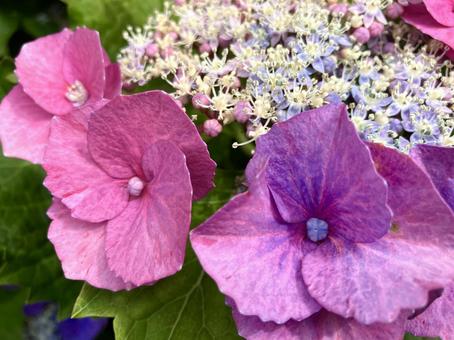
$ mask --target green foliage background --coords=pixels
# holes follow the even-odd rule
[[[39,301],[53,301],[59,304],[59,318],[96,316],[114,318],[113,325],[117,339],[238,339],[229,307],[225,305],[224,297],[219,293],[213,281],[202,271],[189,244],[185,263],[181,272],[150,287],[144,287],[128,292],[112,293],[108,291],[96,289],[86,284],[65,279],[53,248],[46,236],[49,222],[46,212],[52,198],[42,185],[44,174],[41,168],[23,161],[0,156],[0,286],[7,284],[7,288],[0,288],[0,339],[20,339],[23,333],[24,319],[22,308],[23,304]],[[129,25],[142,25],[154,11],[163,7],[162,0],[0,0],[0,99],[15,85],[13,58],[17,55],[22,44],[43,35],[59,31],[64,26],[86,26],[99,31],[105,48],[113,60],[123,44],[122,32]],[[240,187],[242,171],[247,161],[247,157],[229,147],[238,136],[239,126],[231,124],[216,141],[208,141],[209,148],[219,167],[216,178],[216,187],[204,200],[194,203],[193,214],[193,226],[198,225],[229,200]],[[408,336],[408,340],[417,338]]]

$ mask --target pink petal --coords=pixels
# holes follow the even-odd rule
[[[328,105],[318,109],[305,112],[286,122],[276,124],[269,133],[258,140],[256,154],[266,154],[271,156],[267,170],[267,181],[279,211],[284,219],[290,223],[305,223],[310,218],[314,217],[322,219],[328,223],[330,230],[330,235],[353,241],[370,242],[382,237],[390,227],[391,213],[386,204],[387,192],[385,181],[376,173],[368,148],[360,139],[353,125],[348,118],[345,105]]]
[[[126,181],[113,179],[109,176],[94,163],[87,149],[86,130],[86,118],[81,114],[72,114],[67,116],[54,118],[51,129],[49,144],[45,154],[43,165],[47,173],[44,183],[54,196],[61,199],[70,209],[73,217],[94,223],[108,220],[118,215],[127,205],[129,197],[126,186]]]
[[[61,32],[40,38],[23,46],[19,55],[16,59],[16,73],[25,92],[40,106],[45,110],[54,114],[65,114],[73,109],[73,105],[66,99],[65,95],[67,91],[68,84],[63,75],[63,70],[64,48],[67,42],[73,33],[69,30],[65,29]]]
[[[454,0],[424,0],[424,3],[427,9],[435,20],[441,24],[445,26],[450,26],[450,27],[454,26]]]
[[[402,16],[403,20],[409,24],[414,26],[424,33],[430,36],[435,39],[440,41],[448,45],[449,47],[454,48],[454,27],[450,27],[444,26],[435,20],[427,10],[423,4],[407,6],[406,5],[404,14]]]
[[[387,181],[389,188],[389,204],[394,213],[394,230],[377,242],[365,244],[353,244],[339,241],[322,244],[313,252],[303,258],[303,277],[310,293],[325,309],[346,317],[353,317],[361,323],[370,324],[377,322],[393,322],[402,311],[421,308],[427,304],[429,291],[443,287],[454,279],[454,227],[454,216],[444,203],[423,171],[417,167],[409,157],[384,146],[371,145],[371,151],[379,172]]]
[[[43,158],[44,152],[48,142],[50,127],[52,116],[41,108],[27,95],[23,91],[22,86],[16,85],[11,91],[3,100],[0,106],[0,134],[4,156],[15,157],[24,159],[34,163],[41,163]]]
[[[403,314],[396,322],[385,324],[375,324],[367,326],[359,323],[353,319],[345,319],[333,313],[323,310],[302,321],[296,321],[292,320],[280,325],[273,322],[263,322],[258,318],[254,316],[244,316],[234,309],[233,315],[239,332],[239,335],[249,340],[326,340],[349,339],[372,340],[401,340],[404,335],[404,330],[405,318]]]
[[[126,284],[111,271],[108,268],[104,250],[105,238],[105,231],[106,223],[95,224],[78,220],[71,217],[70,212],[66,207],[57,200],[55,200],[48,213],[53,220],[50,226],[48,237],[53,244],[57,254],[62,264],[63,269],[66,278],[76,280],[84,280],[96,287],[115,291],[132,288],[130,284]]]
[[[157,140],[167,139],[177,144],[184,153],[187,159],[187,165],[190,172],[195,199],[202,198],[213,186],[212,180],[214,174],[215,164],[210,158],[206,145],[200,137],[195,126],[170,96],[161,91],[152,91],[128,96],[118,96],[91,117],[88,138],[90,151],[93,157],[102,168],[114,178],[128,178],[135,174],[141,174],[141,158],[146,148]]]
[[[143,159],[143,166],[147,179],[151,179],[144,190],[141,197],[131,200],[125,210],[116,218],[108,222],[107,228],[106,251],[110,268],[124,280],[138,286],[152,282],[171,275],[180,270],[184,261],[185,249],[190,222],[192,195],[189,173],[187,168],[184,155],[175,144],[167,141],[158,141],[147,149]]]
[[[440,337],[447,340],[454,338],[454,291],[454,284],[452,284],[445,288],[442,296],[434,301],[425,311],[414,319],[410,320],[407,324],[407,331],[417,336],[432,337]]]
[[[104,92],[104,98],[112,99],[121,94],[122,83],[121,79],[121,75],[120,68],[118,64],[110,64],[105,68],[106,78]]]
[[[103,51],[98,32],[85,28],[78,28],[69,39],[64,50],[63,73],[66,81],[71,85],[76,81],[80,81],[88,92],[88,96],[87,105],[99,101],[103,96],[105,81],[105,68],[103,56]]]
[[[414,147],[411,151],[411,156],[428,174],[438,191],[454,212],[454,148],[426,145],[421,145]]]
[[[300,225],[292,226],[279,222],[273,211],[270,195],[267,190],[257,186],[250,192],[237,196],[207,221],[191,233],[191,243],[204,269],[216,282],[221,292],[232,298],[243,315],[257,315],[261,320],[282,323],[292,318],[298,320],[307,318],[321,308],[308,294],[301,275],[301,258],[315,246],[302,239]]]

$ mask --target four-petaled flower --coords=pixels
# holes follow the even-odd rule
[[[48,213],[52,221],[48,235],[55,248],[67,278],[87,281],[91,285],[116,291],[151,283],[175,273],[182,267],[190,221],[192,199],[199,199],[211,189],[215,165],[195,126],[172,97],[160,91],[153,91],[129,96],[119,96],[92,114],[87,124],[83,114],[54,118],[43,165],[47,173],[45,184],[54,197],[54,202]]]
[[[98,32],[84,28],[79,28],[74,31],[66,29],[58,33],[46,36],[24,45],[19,55],[16,59],[16,72],[19,83],[3,100],[0,107],[0,134],[3,152],[7,156],[22,158],[35,163],[42,163],[43,155],[48,142],[52,117],[65,115],[80,111],[88,114],[93,110],[99,108],[111,99],[120,94],[121,80],[119,65],[111,63],[101,44]]]
[[[249,191],[238,196],[191,233],[191,243],[205,271],[212,276],[233,307],[240,334],[251,339],[321,339],[331,337],[346,339],[402,339],[407,318],[411,312],[427,306],[429,292],[445,287],[454,279],[454,215],[442,200],[424,171],[408,156],[381,145],[367,144],[361,141],[347,115],[345,106],[332,104],[316,110],[305,112],[285,122],[275,124],[268,134],[258,139],[256,152],[247,169]]]

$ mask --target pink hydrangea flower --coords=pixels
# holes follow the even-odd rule
[[[16,60],[16,72],[19,82],[3,100],[0,109],[0,136],[4,154],[8,156],[22,158],[35,163],[41,163],[48,140],[51,121],[52,117],[66,115],[79,110],[88,112],[101,106],[120,93],[121,83],[119,65],[111,64],[101,45],[98,32],[84,28],[79,28],[74,31],[66,29],[58,33],[46,36],[24,45]]]
[[[435,186],[445,201],[454,212],[454,148],[450,148],[426,145],[419,145],[411,150],[411,155],[422,168],[427,172]],[[454,282],[443,290],[443,294],[437,299],[421,314],[412,320],[407,325],[407,330],[417,336],[432,337],[440,337],[443,339],[450,339],[454,338]]]
[[[405,22],[414,26],[421,31],[435,39],[444,43],[452,49],[454,48],[454,0],[424,0],[423,3],[406,6],[402,17]],[[452,52],[447,55],[452,57]]]
[[[285,122],[275,124],[271,131],[258,140],[256,152],[246,171],[250,190],[234,198],[222,209],[191,233],[192,245],[204,269],[217,283],[221,291],[231,299],[240,333],[250,339],[323,339],[335,334],[340,338],[365,339],[402,339],[406,320],[410,311],[425,307],[429,303],[428,294],[449,284],[454,278],[454,215],[442,200],[424,171],[416,165],[410,157],[380,145],[367,145],[361,141],[342,104],[332,104],[319,109],[305,112]]]
[[[82,114],[55,117],[52,124],[49,144],[45,154],[43,165],[47,173],[45,184],[56,199],[48,214],[53,219],[48,235],[55,248],[67,278],[87,281],[93,286],[114,290],[119,290],[152,283],[181,269],[183,262],[190,221],[191,201],[202,197],[212,188],[215,164],[210,157],[206,146],[193,123],[170,96],[159,90],[130,96],[119,96],[92,114],[87,124]]]

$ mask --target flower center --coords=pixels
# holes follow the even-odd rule
[[[73,84],[69,85],[66,92],[65,97],[76,107],[82,106],[87,100],[88,98],[88,93],[84,86],[83,85],[79,80],[76,80]]]
[[[323,240],[327,237],[328,233],[328,224],[323,220],[315,218],[311,218],[306,222],[307,234],[308,238],[312,241],[314,242],[318,242]]]
[[[131,196],[135,196],[136,197],[140,196],[142,192],[145,185],[143,181],[138,177],[132,177],[128,182],[128,191]]]

